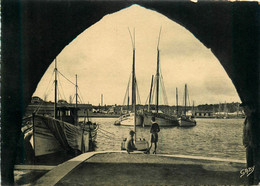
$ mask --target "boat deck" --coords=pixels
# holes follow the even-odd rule
[[[107,152],[92,152],[83,154],[77,157],[57,166],[45,174],[32,185],[192,185],[196,184],[219,185],[247,185],[247,180],[246,176],[240,177],[240,171],[246,167],[245,161],[237,160],[199,157],[178,155],[168,155],[164,154],[148,155],[138,151],[130,154],[123,151]]]

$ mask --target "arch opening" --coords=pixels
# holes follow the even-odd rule
[[[183,27],[157,12],[142,7],[137,5],[134,5],[118,12],[104,16],[101,20],[84,31],[65,47],[57,57],[59,70],[73,80],[76,73],[79,78],[78,82],[87,103],[97,106],[100,104],[100,94],[105,95],[105,104],[110,105],[121,105],[123,100],[128,78],[131,72],[132,60],[132,49],[131,40],[128,31],[128,26],[132,31],[135,27],[136,53],[136,73],[142,104],[145,104],[145,100],[149,92],[151,74],[155,74],[157,53],[156,49],[160,27],[162,27],[160,46],[161,57],[160,58],[162,71],[170,106],[176,105],[175,95],[177,86],[179,89],[180,99],[179,103],[182,103],[182,98],[185,83],[189,84],[190,96],[190,101],[195,101],[196,105],[207,104],[216,104],[227,102],[240,102],[234,86],[216,57],[199,41],[188,31]],[[45,90],[43,82],[33,95],[38,96]],[[240,144],[239,148],[241,153],[234,158],[240,159],[244,158],[242,145]],[[75,94],[72,88],[67,87],[63,89],[70,91],[66,97],[68,98]],[[51,74],[54,68],[52,63],[47,72]],[[145,131],[141,131],[141,137],[150,138],[145,133]],[[226,148],[233,148],[228,145],[229,140],[227,138],[225,142]],[[237,132],[241,132],[242,120],[239,123],[240,127]],[[127,136],[127,131],[120,134]],[[171,147],[168,149],[167,153],[171,153]],[[235,140],[240,141],[241,135]],[[207,152],[202,152],[200,155],[207,154]],[[215,147],[216,151],[222,151],[216,147]],[[228,134],[223,133],[223,138]],[[211,138],[216,138],[213,133]],[[47,83],[50,78],[46,78]],[[204,138],[208,136],[200,135]],[[176,135],[183,136],[178,133]],[[102,147],[106,150],[107,147]]]

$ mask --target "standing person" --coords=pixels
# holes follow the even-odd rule
[[[150,146],[146,152],[145,153],[149,154],[150,152],[151,147],[152,149],[152,147],[153,142],[155,146],[154,149],[153,154],[157,154],[156,153],[158,138],[158,132],[160,132],[160,130],[159,126],[155,121],[155,117],[152,117],[151,121],[152,123],[151,130],[150,128],[151,138],[151,142]]]
[[[133,151],[138,149],[135,147],[135,146],[133,137],[135,133],[132,129],[129,134],[130,134],[130,138],[127,143],[127,151],[129,155],[131,151],[132,153]]]
[[[259,150],[260,145],[258,141],[257,143],[256,135],[258,134],[255,134],[253,129],[254,129],[253,125],[254,123],[258,123],[258,121],[256,113],[254,109],[250,109],[248,105],[241,104],[243,105],[240,106],[242,106],[247,116],[244,122],[243,135],[243,145],[245,146],[246,150],[246,156],[247,164],[247,168],[254,168],[254,172],[248,176],[248,184],[251,185],[258,184],[260,180],[260,171],[259,158],[260,154],[258,148]]]

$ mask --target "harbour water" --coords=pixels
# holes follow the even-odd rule
[[[244,119],[196,119],[197,123],[197,126],[191,128],[171,127],[167,127],[161,128],[159,135],[158,150],[156,152],[166,154],[189,155],[211,157],[230,159],[245,160],[245,149],[243,146],[242,141],[243,125]],[[91,122],[96,122],[100,125],[96,141],[97,141],[97,146],[96,151],[111,150],[121,150],[121,143],[123,139],[129,137],[129,131],[134,129],[130,126],[115,126],[114,122],[117,118],[91,118]],[[150,141],[150,127],[141,128],[143,127],[136,127],[137,135],[137,139],[143,139]]]

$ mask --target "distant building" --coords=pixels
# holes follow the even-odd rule
[[[194,113],[195,117],[213,117],[213,112],[211,111],[195,111],[195,115]]]

